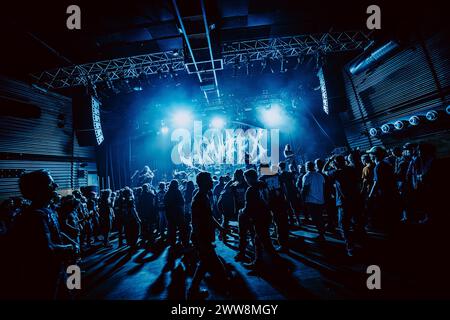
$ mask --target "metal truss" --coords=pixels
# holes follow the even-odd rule
[[[349,31],[345,32],[338,32],[309,35],[301,35],[268,39],[233,42],[223,45],[222,56],[225,65],[240,62],[246,62],[271,58],[276,59],[321,53],[328,53],[363,49],[372,41],[369,33],[365,33],[361,31]]]
[[[148,75],[152,74],[173,72],[185,70],[184,58],[181,52],[175,57],[172,51],[166,52],[154,53],[130,57],[102,61],[71,66],[45,71],[41,73],[31,75],[34,80],[39,84],[47,88],[52,89],[73,87],[83,85],[93,84],[99,82],[138,77],[142,74]]]
[[[143,74],[147,75],[187,70],[187,66],[181,49],[176,56],[173,51],[147,54],[64,67],[31,75],[35,83],[49,89],[55,89],[94,84],[99,82],[138,77]],[[359,31],[351,31],[347,32],[337,32],[312,35],[302,35],[259,40],[253,40],[233,42],[223,45],[221,56],[223,65],[260,60],[269,58],[278,59],[289,57],[363,49],[371,43],[370,34]],[[216,71],[215,66],[211,66],[211,70],[197,70],[193,73],[209,71]],[[211,62],[207,61],[198,61],[196,63]]]

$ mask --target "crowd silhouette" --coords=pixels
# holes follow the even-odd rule
[[[10,297],[37,299],[67,298],[64,288],[65,267],[71,264],[80,264],[92,244],[100,244],[106,248],[113,247],[112,237],[118,239],[117,246],[126,246],[132,251],[162,243],[183,253],[195,251],[195,272],[186,297],[190,299],[204,299],[209,293],[200,287],[205,274],[209,273],[221,283],[225,292],[231,276],[225,267],[223,259],[216,252],[216,241],[226,243],[235,238],[238,242],[235,259],[249,269],[257,271],[264,267],[266,256],[273,260],[290,251],[290,228],[310,225],[316,228],[318,243],[324,243],[330,235],[341,238],[346,244],[342,250],[351,258],[355,253],[355,247],[363,245],[368,232],[377,232],[386,236],[387,241],[398,236],[398,227],[403,224],[439,224],[441,212],[437,206],[437,194],[439,171],[433,146],[426,143],[418,144],[409,143],[388,151],[377,145],[366,152],[354,151],[346,155],[333,155],[325,159],[318,159],[297,165],[290,152],[285,160],[276,165],[261,164],[255,169],[236,169],[232,177],[228,175],[216,177],[205,171],[197,174],[195,180],[175,180],[153,184],[154,174],[146,166],[139,177],[142,185],[133,188],[125,187],[119,190],[101,190],[99,194],[74,190],[71,195],[60,197],[57,192],[57,185],[47,170],[30,171],[20,177],[19,185],[23,198],[8,199],[2,203],[0,222],[2,238],[9,256],[7,273],[11,281]],[[30,265],[37,276],[29,278]]]

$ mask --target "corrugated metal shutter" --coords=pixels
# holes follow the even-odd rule
[[[30,154],[40,154],[61,156],[70,154],[73,139],[72,134],[72,127],[71,101],[69,98],[50,93],[44,94],[33,89],[29,86],[25,84],[0,78],[0,95],[6,97],[11,98],[38,106],[41,110],[41,117],[34,119],[28,119],[13,117],[0,117],[0,152],[6,152]],[[58,117],[60,114],[64,116],[65,128],[58,128]]]
[[[70,176],[71,166],[71,162],[55,162],[14,160],[2,160],[0,163],[0,169],[7,169],[11,168],[18,169],[23,169],[30,171],[41,169],[45,169],[49,170],[53,178],[58,185],[60,189],[71,189],[71,180]],[[0,194],[0,199],[4,199],[12,196],[21,195],[18,186],[18,178],[4,178],[0,180],[1,185]]]
[[[87,185],[87,174],[80,178],[77,170],[84,170],[97,171],[95,163],[95,147],[80,147],[74,137],[73,130],[72,104],[71,99],[51,92],[45,93],[37,90],[26,84],[0,77],[0,97],[27,103],[37,106],[42,110],[39,118],[24,118],[5,116],[0,116],[0,169],[23,169],[27,170],[48,169],[61,189],[69,189]],[[18,178],[0,178],[0,200],[13,196],[19,196]],[[88,163],[87,167],[81,168],[80,163]],[[64,123],[63,127],[58,127],[58,123]]]
[[[446,36],[440,33],[425,41],[425,49],[419,41],[413,46],[404,49],[372,70],[355,76],[346,73],[344,78],[348,100],[350,106],[349,110],[341,115],[348,142],[351,147],[364,150],[374,145],[383,145],[387,147],[404,142],[385,135],[374,137],[368,136],[368,130],[373,127],[380,127],[386,123],[391,123],[400,119],[407,119],[414,114],[424,114],[430,110],[436,109],[440,110],[444,108],[445,104],[442,100],[450,101],[450,55],[449,44],[445,42]],[[411,131],[411,135],[407,138],[413,141],[422,141],[431,137],[429,131],[424,137],[418,132]],[[446,155],[448,148],[444,141],[437,145],[440,155]],[[428,52],[440,85],[441,91],[440,93],[427,57]],[[438,130],[434,133],[441,135],[440,141],[444,139],[448,141],[450,137],[446,130]]]

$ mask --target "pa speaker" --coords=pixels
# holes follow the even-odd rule
[[[346,111],[347,109],[347,101],[345,93],[345,88],[343,74],[343,69],[341,64],[333,61],[329,61],[319,69],[317,75],[319,79],[322,96],[323,106],[324,112],[328,114],[333,114]]]
[[[74,127],[77,139],[80,146],[93,146],[100,145],[104,140],[101,124],[100,113],[101,102],[93,96],[85,93],[80,93],[75,96],[73,100]]]

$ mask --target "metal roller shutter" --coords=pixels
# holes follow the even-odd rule
[[[406,142],[388,135],[374,137],[368,136],[368,130],[373,127],[378,128],[384,124],[407,119],[412,115],[423,114],[430,110],[443,110],[450,100],[450,49],[446,40],[448,35],[440,34],[425,40],[423,46],[419,40],[412,46],[405,48],[373,69],[361,74],[353,76],[346,72],[344,78],[347,98],[350,106],[349,110],[341,115],[348,143],[353,148],[364,150],[374,145],[383,145],[387,147]],[[411,131],[408,139],[414,141],[423,141],[431,139],[433,133],[440,137],[437,141],[438,153],[442,156],[449,156],[447,142],[450,137],[448,130],[437,129],[434,133],[427,132]]]
[[[72,104],[71,99],[54,93],[45,93],[37,90],[26,84],[0,77],[0,95],[3,100],[3,107],[8,107],[7,102],[13,100],[38,106],[41,110],[39,118],[24,118],[9,116],[0,116],[0,169],[23,169],[27,171],[42,169],[48,169],[62,190],[77,188],[88,185],[88,175],[79,175],[79,170],[97,171],[95,163],[95,147],[80,147],[74,137],[73,131]],[[0,178],[0,201],[11,196],[19,196],[18,178]],[[87,167],[80,167],[81,163],[88,163]]]

